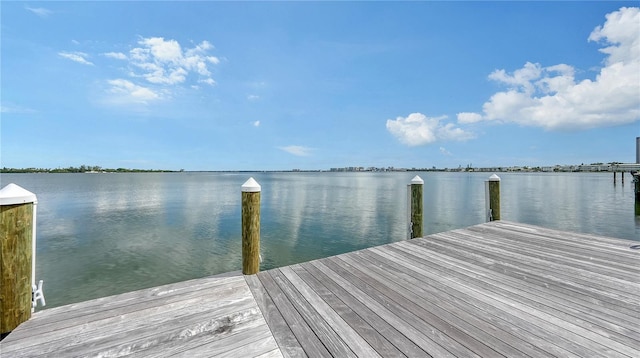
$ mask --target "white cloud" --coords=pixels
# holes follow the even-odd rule
[[[117,52],[110,52],[108,53],[104,53],[103,55],[110,58],[122,60],[127,60],[128,57],[123,53]]]
[[[179,62],[182,56],[182,50],[180,44],[174,40],[165,40],[161,37],[156,37],[152,38],[144,38],[138,43],[146,47],[147,53],[151,55],[156,61],[168,63],[175,62],[173,63]]]
[[[308,156],[312,150],[312,148],[301,146],[293,145],[289,145],[291,146],[279,147],[278,148],[288,153],[298,156]]]
[[[467,140],[473,138],[473,134],[456,127],[451,123],[442,123],[448,116],[430,118],[420,113],[413,113],[405,118],[399,116],[394,120],[389,119],[386,123],[387,130],[401,142],[410,146],[418,146],[433,143],[437,141],[460,140]]]
[[[475,123],[481,121],[483,117],[479,114],[476,113],[462,112],[457,114],[457,118],[459,123],[467,124],[471,123]]]
[[[131,49],[128,57],[134,67],[139,69],[140,73],[134,73],[134,75],[144,78],[149,82],[156,84],[172,85],[184,83],[191,74],[197,75],[199,83],[214,85],[215,81],[211,76],[210,65],[217,65],[220,61],[217,57],[208,55],[208,51],[214,48],[208,41],[204,41],[192,48],[183,49],[179,42],[171,39],[167,40],[161,37],[151,37],[138,40],[139,47]]]
[[[110,87],[108,91],[111,95],[110,102],[116,104],[147,104],[150,102],[162,99],[162,96],[158,93],[149,88],[137,85],[125,79],[116,79],[107,81]]]
[[[4,104],[0,104],[0,113],[26,114],[38,113],[37,112],[37,111],[33,109],[20,106],[10,103],[2,103]]]
[[[248,95],[247,98],[249,101],[254,101],[260,99],[260,96],[256,95],[251,94],[253,95]]]
[[[207,78],[205,79],[197,81],[200,83],[204,83],[212,86],[216,84],[215,80],[214,80],[211,78]]]
[[[81,52],[59,52],[58,55],[64,58],[66,58],[75,62],[86,65],[94,65],[93,63],[87,60],[88,54]]]
[[[125,79],[118,79],[107,81],[106,96],[102,102],[109,105],[127,105],[131,104],[146,105],[152,102],[169,99],[172,93],[171,86],[183,85],[194,90],[201,90],[201,84],[213,86],[217,83],[212,77],[211,66],[221,62],[218,58],[208,53],[215,47],[206,40],[191,47],[185,47],[175,40],[159,37],[139,38],[136,45],[127,52],[106,52],[100,54],[107,58],[122,61],[122,70],[127,72],[129,77]],[[86,59],[89,55],[79,52],[60,52],[61,56],[81,63],[90,64]]]
[[[26,6],[25,5],[25,9],[29,11],[42,18],[46,18],[53,14],[53,11],[45,8],[34,8]]]
[[[513,75],[509,75],[503,70],[497,70],[488,76],[490,79],[517,87],[521,87],[526,93],[530,93],[534,92],[534,87],[531,82],[531,81],[540,77],[542,70],[539,64],[534,64],[527,62],[523,68],[518,70],[514,71]]]
[[[253,122],[253,126],[258,127],[260,126],[260,122],[261,121],[257,120]]]
[[[440,152],[444,155],[446,156],[450,156],[453,154],[447,150],[447,149],[443,147],[439,147]]]
[[[638,26],[640,22],[640,8],[628,8],[624,7],[619,10],[606,15],[606,20],[604,26],[597,26],[592,32],[589,37],[589,41],[593,41],[598,42],[602,41],[611,46],[600,49],[599,51],[610,56],[606,59],[606,64],[609,65],[619,62],[626,62],[631,59],[640,60],[640,44]]]
[[[606,15],[605,25],[596,27],[587,39],[605,45],[599,51],[607,55],[604,64],[595,78],[576,82],[574,68],[566,63],[547,67],[527,62],[523,67],[510,74],[503,70],[498,70],[488,75],[490,79],[508,86],[508,90],[496,93],[483,105],[482,114],[465,112],[458,113],[458,122],[463,123],[477,122],[481,120],[518,123],[524,125],[541,127],[550,130],[586,129],[630,123],[640,120],[640,32],[637,27],[640,22],[640,8],[624,8]]]

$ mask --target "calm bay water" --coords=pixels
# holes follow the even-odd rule
[[[36,279],[45,279],[44,293],[49,307],[195,278],[241,269],[240,187],[252,175],[262,186],[261,226],[262,270],[309,260],[406,239],[406,186],[416,174],[424,179],[424,221],[425,235],[460,228],[484,222],[484,183],[489,173],[397,173],[202,173],[76,174],[3,174],[0,178],[1,187],[13,182],[36,194],[38,198],[37,257]],[[560,229],[640,241],[640,218],[634,215],[633,187],[630,174],[625,176],[626,183],[614,185],[612,173],[501,173],[502,219]]]

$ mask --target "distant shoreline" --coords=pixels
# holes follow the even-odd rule
[[[615,163],[599,163],[584,165],[563,165],[530,167],[526,166],[496,167],[486,167],[476,168],[471,166],[454,168],[402,168],[388,167],[384,168],[374,167],[345,167],[325,169],[301,170],[303,169],[277,170],[176,170],[156,169],[104,168],[97,166],[86,166],[62,168],[0,168],[0,174],[15,174],[38,173],[52,174],[65,173],[90,174],[125,173],[180,173],[184,172],[193,173],[296,173],[333,172],[337,173],[354,172],[474,172],[523,172],[527,173],[536,172],[623,172],[640,171],[640,164],[624,163]]]
[[[94,166],[83,166],[79,167],[57,168],[54,169],[46,168],[7,168],[5,167],[0,169],[0,173],[6,174],[17,173],[77,173],[82,174],[86,173],[90,174],[101,173],[142,173],[175,172],[181,172],[185,170],[178,171],[172,170],[159,170],[133,169],[123,168],[111,169]]]

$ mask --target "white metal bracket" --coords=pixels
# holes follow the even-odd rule
[[[32,285],[32,306],[34,309],[37,305],[39,300],[40,302],[42,307],[46,305],[44,296],[43,291],[43,280],[39,280],[38,285]]]

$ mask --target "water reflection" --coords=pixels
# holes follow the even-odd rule
[[[340,253],[404,238],[404,201],[403,186],[396,186],[396,178],[366,173],[355,175],[333,173],[329,175],[303,173],[294,175],[288,174],[277,174],[265,175],[255,178],[262,184],[262,244],[265,261],[263,268],[298,262]]]
[[[38,246],[37,277],[45,280],[48,307],[183,280],[236,270],[241,268],[240,187],[251,175],[262,185],[261,229],[262,237],[263,270],[405,239],[407,226],[406,197],[407,185],[417,173],[256,173],[231,175],[216,173],[95,174],[2,175],[2,186],[14,182],[38,195]],[[522,174],[502,173],[502,219],[556,228],[630,239],[640,239],[640,220],[635,216],[633,186],[612,185],[609,173],[534,173]],[[484,222],[484,183],[490,173],[418,173],[424,180],[424,233],[428,234],[464,227]]]
[[[429,234],[477,224],[484,221],[484,181],[488,176],[482,176],[471,173],[430,173],[424,178],[425,182],[424,192],[425,206],[425,233]]]

